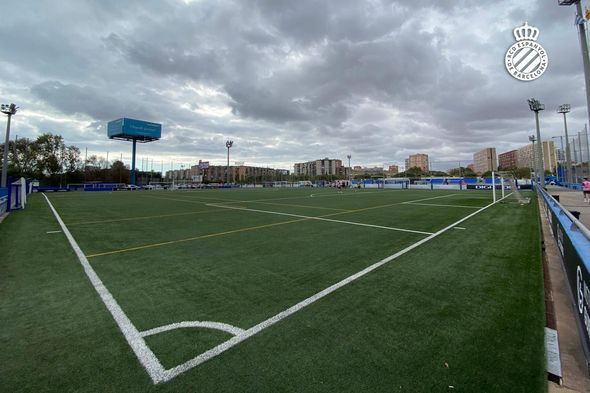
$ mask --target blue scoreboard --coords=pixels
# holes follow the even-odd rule
[[[148,142],[160,139],[161,137],[161,131],[162,127],[161,124],[128,118],[122,118],[108,122],[107,133],[109,138],[112,139],[133,140],[141,142]]]

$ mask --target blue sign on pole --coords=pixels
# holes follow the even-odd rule
[[[121,118],[116,120],[110,121],[107,125],[107,134],[110,139],[116,139],[130,141],[134,142],[133,143],[131,173],[131,184],[136,185],[135,169],[136,153],[136,142],[149,142],[157,140],[161,138],[161,124],[127,118]]]
[[[108,138],[115,139],[135,140],[142,141],[153,141],[161,138],[161,131],[162,127],[161,124],[128,118],[122,118],[108,122],[107,129]]]

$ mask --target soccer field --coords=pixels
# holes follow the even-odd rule
[[[542,392],[545,388],[543,340],[544,310],[537,204],[492,203],[491,191],[347,190],[315,189],[226,189],[222,190],[60,193],[32,196],[26,209],[12,214],[0,226],[0,247],[3,252],[0,289],[1,355],[0,384],[10,391],[114,391],[137,392],[153,391],[254,392],[301,391],[468,392]]]

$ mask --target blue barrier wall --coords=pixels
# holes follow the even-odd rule
[[[552,234],[556,240],[559,251],[562,257],[576,316],[576,321],[582,337],[587,367],[590,373],[590,232],[582,226],[582,228],[575,224],[571,215],[566,213],[565,209],[542,189],[537,188],[543,197],[543,202],[542,206],[547,214]]]
[[[8,188],[0,188],[0,215],[1,215],[8,211]]]

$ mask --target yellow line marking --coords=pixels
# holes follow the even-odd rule
[[[150,248],[173,244],[209,238],[231,234],[249,231],[281,225],[288,224],[300,221],[304,221],[309,219],[298,219],[296,220],[292,220],[269,224],[244,228],[228,231],[204,235],[183,239],[169,241],[151,244],[106,252],[86,255],[87,258],[116,254],[125,252],[134,251]]]
[[[189,215],[200,214],[204,214],[214,212],[222,211],[225,209],[211,209],[213,210],[179,213],[158,215],[142,216],[125,218],[90,221],[68,223],[67,226],[74,226],[92,224],[105,223],[120,222],[127,221],[142,220],[156,218],[160,218],[180,216]]]
[[[301,218],[303,219],[292,220],[276,223],[244,228],[212,234],[204,235],[183,239],[169,241],[133,247],[88,255],[85,257],[91,258],[108,255],[139,250],[190,241],[199,240],[214,237],[249,231],[298,222],[312,220],[312,218]],[[391,206],[402,203],[398,203],[373,207],[360,209],[352,211],[339,212],[317,216],[320,218],[360,211],[377,208]]]
[[[299,222],[312,220],[312,218],[304,218],[302,219],[292,220],[276,223],[244,228],[228,231],[183,239],[151,244],[140,246],[117,250],[89,255],[85,257],[90,258],[101,256],[120,253],[173,244],[219,236],[260,229],[281,225]],[[352,210],[338,212],[316,216],[319,218],[330,217],[338,215],[354,213],[369,210],[395,206],[395,205],[408,204],[405,202],[400,202]],[[165,198],[157,198],[161,200]]]

